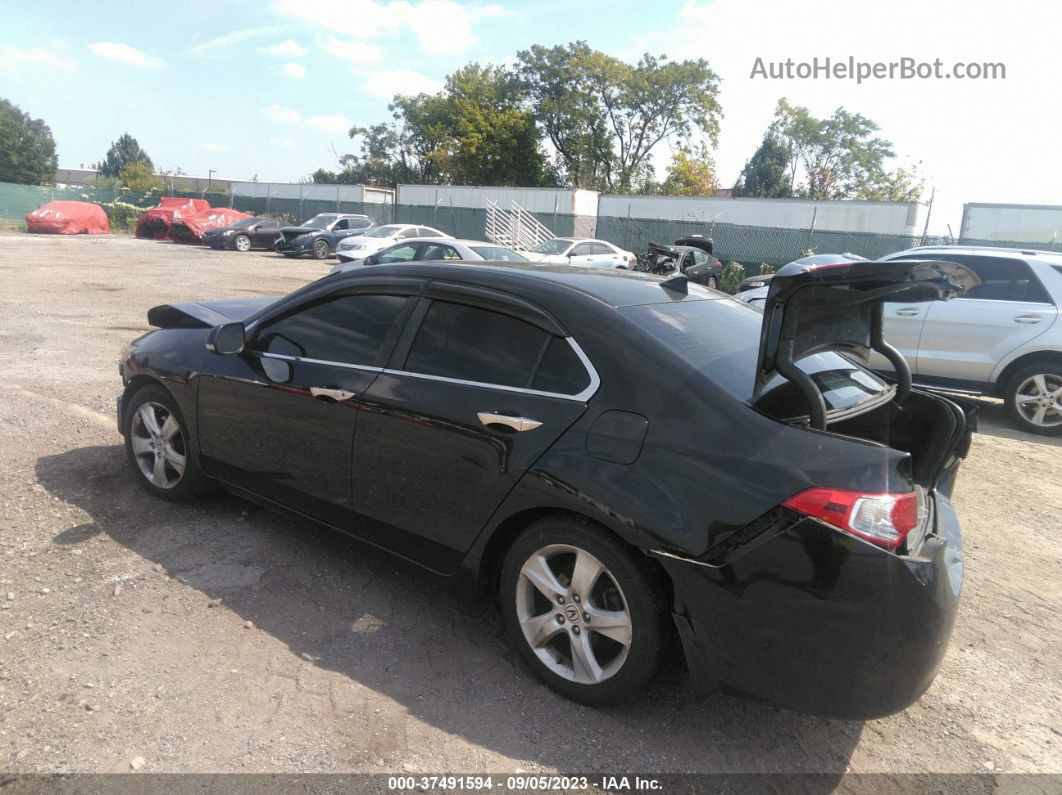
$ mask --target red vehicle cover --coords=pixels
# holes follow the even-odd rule
[[[175,242],[188,243],[195,243],[199,242],[205,230],[227,226],[240,219],[252,217],[251,214],[245,213],[228,208],[215,208],[207,207],[190,216],[174,219],[169,231],[169,238]]]
[[[109,222],[105,211],[97,204],[73,201],[52,201],[25,215],[28,232],[58,234],[107,234],[109,230]]]
[[[158,205],[142,213],[138,221],[136,232],[136,236],[140,238],[152,238],[158,240],[164,240],[168,237],[170,229],[174,220],[193,215],[202,210],[209,208],[209,202],[203,199],[192,199],[177,197],[165,197],[160,199]]]

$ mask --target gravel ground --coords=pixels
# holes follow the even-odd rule
[[[133,484],[113,421],[121,346],[146,329],[146,309],[166,301],[284,293],[326,272],[328,264],[263,254],[224,253],[126,238],[62,238],[0,233],[0,655],[0,768],[9,772],[121,771],[244,772],[534,772],[1061,772],[1062,766],[1060,615],[1062,608],[1062,440],[1032,437],[1010,428],[999,405],[985,400],[982,425],[954,495],[966,538],[967,570],[961,611],[943,670],[925,697],[901,714],[866,723],[828,720],[725,696],[691,703],[684,671],[677,665],[640,700],[619,708],[594,710],[565,701],[538,684],[503,641],[495,605],[347,539],[297,524],[228,496],[180,506],[153,499]]]

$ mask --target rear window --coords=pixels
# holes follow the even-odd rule
[[[704,373],[734,398],[747,403],[752,402],[763,313],[732,299],[713,301],[685,301],[677,303],[636,306],[624,309],[646,332],[659,340],[697,370]],[[828,410],[846,409],[876,397],[889,388],[884,381],[846,357],[831,351],[807,356],[796,364],[811,376],[823,395]],[[775,376],[757,406],[772,416],[782,419],[807,414],[807,407],[797,388],[783,377]]]

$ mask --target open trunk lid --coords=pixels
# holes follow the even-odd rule
[[[827,424],[827,407],[821,391],[808,373],[795,365],[798,360],[819,352],[832,351],[848,354],[868,368],[871,349],[885,356],[895,368],[897,383],[893,400],[901,406],[911,391],[911,371],[904,357],[883,338],[883,301],[917,302],[955,298],[981,282],[969,268],[952,262],[928,261],[896,261],[892,262],[857,262],[816,265],[790,263],[779,270],[771,281],[765,303],[754,391],[754,402],[763,395],[769,382],[779,375],[793,383],[807,400],[811,426],[823,431]]]

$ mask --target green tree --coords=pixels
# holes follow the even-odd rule
[[[662,193],[666,195],[687,196],[708,196],[713,194],[717,187],[714,161],[707,147],[703,143],[695,154],[688,147],[684,147],[675,152],[668,168],[667,177],[660,187]]]
[[[746,163],[733,190],[733,196],[740,197],[786,198],[792,196],[792,184],[789,173],[791,158],[791,150],[778,136],[769,130],[754,154]]]
[[[49,127],[43,120],[32,118],[11,102],[0,98],[0,180],[22,184],[54,184],[57,168],[55,142]]]
[[[518,54],[517,73],[535,117],[556,155],[560,172],[570,186],[628,193],[652,177],[650,154],[665,139],[687,140],[700,135],[715,144],[719,127],[718,78],[704,59],[676,62],[646,54],[634,65],[590,48],[585,42],[578,41],[565,46],[545,47],[536,45]]]
[[[881,129],[874,121],[858,113],[852,113],[839,106],[830,117],[818,119],[805,107],[791,105],[782,97],[777,106],[774,120],[768,130],[767,136],[776,136],[789,152],[788,174],[793,195],[815,199],[870,199],[885,195],[906,196],[910,200],[918,200],[922,187],[917,174],[903,169],[889,171],[885,165],[895,156],[892,144],[886,139],[875,134]]]
[[[135,192],[146,192],[154,190],[161,190],[164,186],[164,180],[155,174],[150,163],[143,160],[135,160],[124,167],[117,179],[121,187],[127,190]]]
[[[103,177],[118,178],[129,165],[135,162],[144,162],[150,170],[154,170],[153,164],[149,156],[140,146],[136,139],[127,133],[123,133],[118,140],[113,142],[105,157],[103,162],[98,165],[99,172]]]

